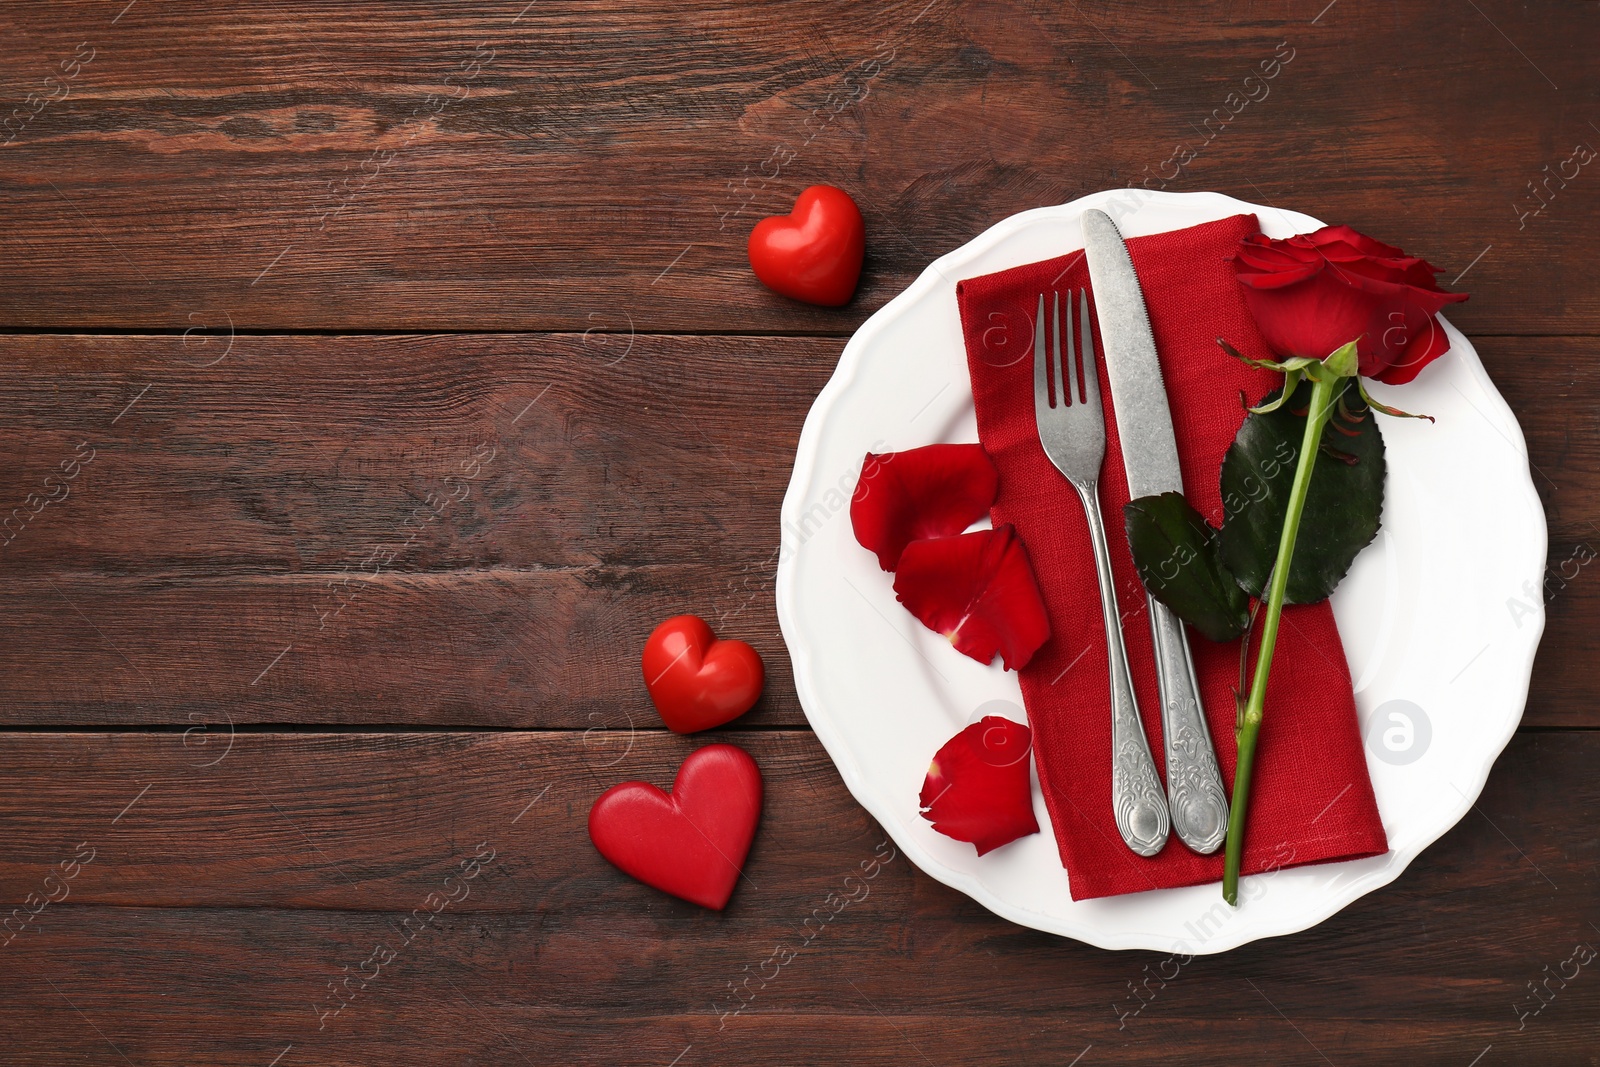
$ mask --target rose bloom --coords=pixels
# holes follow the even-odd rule
[[[1388,384],[1405,384],[1448,349],[1449,342],[1435,315],[1447,304],[1466,300],[1468,295],[1444,292],[1434,281],[1439,268],[1345,226],[1326,226],[1312,233],[1274,240],[1258,233],[1243,240],[1233,262],[1249,308],[1267,344],[1281,356],[1321,359],[1357,339],[1360,374]]]

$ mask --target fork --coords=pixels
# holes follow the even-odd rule
[[[1139,856],[1153,856],[1165,845],[1170,829],[1169,811],[1134,696],[1120,628],[1120,615],[1097,489],[1106,449],[1104,420],[1090,320],[1087,290],[1078,290],[1080,344],[1073,345],[1073,292],[1069,291],[1066,312],[1066,352],[1063,360],[1061,294],[1055,291],[1051,321],[1052,352],[1046,350],[1045,294],[1039,295],[1034,348],[1034,381],[1036,424],[1044,452],[1077,492],[1086,513],[1096,566],[1107,643],[1112,711],[1112,804],[1117,827],[1128,847]]]

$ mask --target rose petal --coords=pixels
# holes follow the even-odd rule
[[[1386,244],[1345,225],[1326,226],[1303,236],[1306,244],[1311,247],[1322,247],[1342,244],[1348,246],[1358,255],[1385,258],[1405,257],[1405,253],[1401,249]]]
[[[1275,271],[1307,266],[1320,267],[1320,262],[1316,257],[1302,255],[1288,247],[1274,244],[1262,234],[1242,239],[1237,252],[1238,259],[1262,271]]]
[[[1321,270],[1308,279],[1279,287],[1264,287],[1255,279],[1243,288],[1247,304],[1269,348],[1283,356],[1322,359],[1346,343],[1375,332],[1380,336],[1386,327],[1381,302],[1371,294],[1339,277],[1333,270]]]
[[[1424,367],[1449,350],[1450,342],[1447,335],[1435,316],[1429,316],[1427,323],[1408,344],[1397,361],[1393,364],[1372,376],[1375,380],[1392,385],[1406,384],[1414,380]]]
[[[988,716],[968,726],[940,748],[931,764],[920,795],[921,814],[940,834],[975,845],[980,856],[1021,837],[1038,832],[1039,827],[1033,811],[1029,764],[1031,734],[1027,726],[996,716]]]
[[[1020,670],[1049,636],[1049,623],[1028,557],[1012,526],[1005,525],[997,529],[911,542],[901,555],[894,584],[897,597],[923,624],[947,637],[958,651],[988,665],[999,651],[1006,669]]]
[[[1309,280],[1319,272],[1320,266],[1306,265],[1288,269],[1276,270],[1255,270],[1240,262],[1237,269],[1237,279],[1252,289],[1280,289]]]
[[[1358,278],[1393,285],[1407,286],[1415,284],[1413,270],[1416,261],[1364,258],[1357,256],[1342,258],[1327,256],[1329,266],[1336,271]]]
[[[1335,225],[1279,241],[1255,234],[1241,241],[1235,257],[1236,274],[1243,287],[1247,303],[1269,347],[1280,355],[1323,359],[1344,344],[1357,340],[1360,373],[1387,382],[1409,381],[1421,368],[1448,348],[1435,316],[1446,304],[1467,299],[1466,294],[1446,293],[1438,287],[1433,265],[1347,227]]]
[[[858,543],[876,554],[882,569],[893,571],[905,546],[914,540],[958,534],[988,513],[997,493],[998,475],[992,462],[979,444],[937,444],[900,452],[877,455],[868,453],[850,506],[852,524]]]

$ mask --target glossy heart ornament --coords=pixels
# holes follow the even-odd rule
[[[724,909],[733,891],[759,821],[763,792],[762,778],[754,760],[738,746],[715,743],[695,751],[681,764],[670,795],[643,781],[624,782],[606,791],[594,804],[589,815],[589,834],[598,851],[615,866],[643,883],[714,911]]]
[[[645,684],[665,724],[677,733],[691,733],[724,724],[749,710],[760,696],[764,680],[764,668],[758,652],[742,641],[717,639],[708,624],[697,616],[683,615],[669,618],[656,627],[648,639],[641,659]]]
[[[865,238],[864,222],[859,209],[847,193],[833,186],[815,185],[801,192],[790,214],[763,219],[752,230],[747,247],[752,270],[764,285],[786,296],[822,306],[840,306],[849,302],[859,279],[864,256]]]

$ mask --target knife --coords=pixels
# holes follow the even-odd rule
[[[1183,489],[1176,441],[1157,351],[1140,285],[1119,229],[1107,213],[1092,209],[1084,213],[1085,250],[1129,491],[1132,499]],[[1188,847],[1201,854],[1213,853],[1224,840],[1229,815],[1215,753],[1201,710],[1199,691],[1182,620],[1147,593],[1161,702],[1168,798],[1173,830]]]

